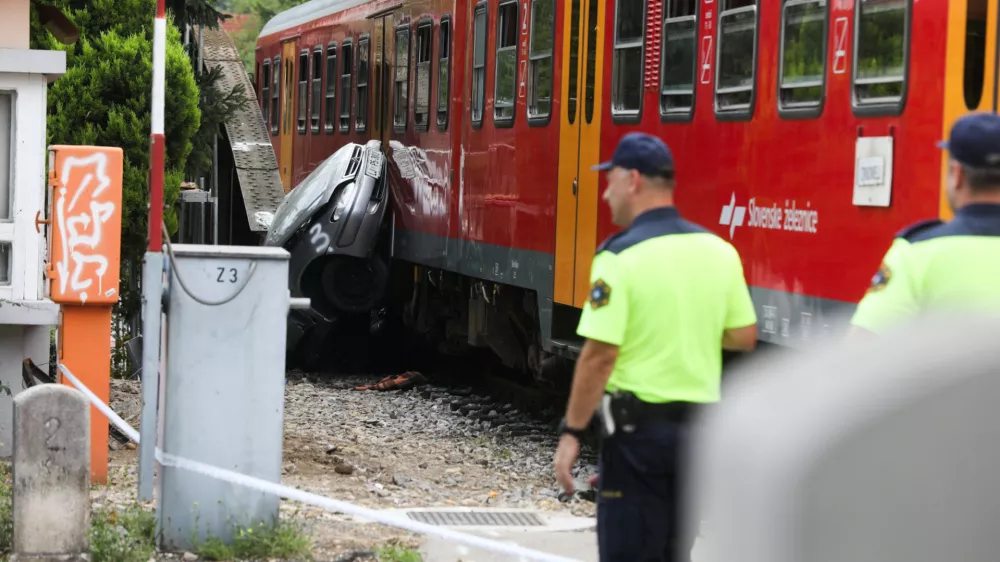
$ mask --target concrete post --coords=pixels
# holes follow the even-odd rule
[[[90,522],[90,406],[83,393],[60,384],[45,384],[28,389],[14,398],[13,517],[13,559],[37,561],[69,561],[86,560],[89,549],[88,531]]]

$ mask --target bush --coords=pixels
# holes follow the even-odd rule
[[[12,492],[13,485],[12,476],[12,466],[9,461],[0,462],[0,552],[11,552],[13,535]]]
[[[199,541],[195,538],[195,548],[202,557],[208,560],[243,560],[284,559],[311,560],[313,556],[311,541],[295,523],[280,519],[272,525],[265,525],[261,523],[249,528],[235,526],[233,538],[229,546],[216,537],[209,537],[204,541]]]
[[[156,553],[156,521],[154,513],[137,504],[133,504],[121,510],[111,508],[97,509],[92,514],[91,527],[89,533],[91,562],[146,562]]]

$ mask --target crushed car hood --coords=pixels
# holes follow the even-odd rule
[[[362,145],[351,143],[342,147],[314,169],[304,180],[287,194],[271,219],[264,243],[265,246],[281,246],[290,239],[299,228],[308,223],[315,212],[329,201],[335,190],[342,180],[349,179],[345,177],[355,149]],[[356,171],[351,175],[356,175]]]

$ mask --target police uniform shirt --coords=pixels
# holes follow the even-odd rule
[[[660,207],[637,216],[630,227],[612,236],[599,247],[592,265],[590,293],[577,330],[579,336],[619,346],[619,353],[606,390],[619,389],[632,392],[640,399],[649,402],[683,401],[709,403],[719,400],[721,365],[721,342],[724,330],[756,324],[756,315],[745,281],[739,254],[731,244],[712,233],[683,219],[675,207]]]
[[[881,332],[927,308],[973,308],[980,311],[988,308],[1000,312],[1000,204],[978,203],[961,207],[949,223],[938,220],[924,221],[908,227],[897,234],[855,312],[851,323],[873,332]]]

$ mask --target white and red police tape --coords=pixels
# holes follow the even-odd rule
[[[580,562],[576,559],[563,557],[525,548],[512,543],[501,542],[422,523],[300,490],[166,453],[156,447],[155,452],[156,459],[161,465],[186,470],[247,487],[328,510],[357,516],[388,525],[486,550],[518,556],[525,560],[535,560],[547,562]],[[65,366],[60,364],[59,369],[66,378],[89,399],[91,403],[130,439],[138,444],[140,439],[138,432],[80,382]]]

